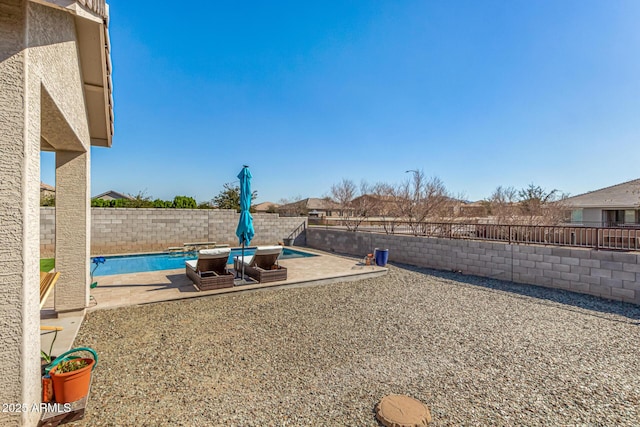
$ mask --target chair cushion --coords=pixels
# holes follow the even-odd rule
[[[253,259],[253,255],[245,255],[244,259],[244,263],[245,265],[249,265]],[[236,260],[237,260],[238,263],[242,263],[243,262],[242,257],[243,256],[239,255],[233,258]]]
[[[221,258],[229,255],[231,250],[230,248],[216,248],[214,249],[204,249],[199,251],[199,258],[204,258],[202,259],[211,258]]]
[[[255,253],[258,255],[268,255],[272,254],[281,253],[284,247],[276,245],[274,246],[258,246]]]

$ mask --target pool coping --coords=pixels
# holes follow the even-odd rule
[[[119,257],[141,255],[155,255],[176,253],[176,251],[163,250],[163,251],[134,252],[130,253],[113,253],[104,254],[106,253],[90,255],[90,259],[97,257]],[[289,246],[283,246],[283,249],[289,249],[301,252],[306,252],[313,253],[313,250],[309,248],[300,249],[299,247]],[[237,249],[241,249],[241,247],[224,246],[223,248],[229,248],[232,250]],[[244,249],[254,249],[259,246],[249,246]],[[199,250],[187,251],[181,252],[196,252]]]

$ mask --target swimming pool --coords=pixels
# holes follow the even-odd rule
[[[105,256],[105,263],[100,265],[95,272],[95,276],[105,276],[110,275],[175,269],[184,268],[186,260],[193,260],[197,258],[197,251],[186,252],[147,254],[142,254],[118,256]],[[287,259],[305,257],[312,257],[317,255],[284,247],[280,259]],[[234,256],[240,256],[242,252],[240,248],[233,248],[228,259],[228,263],[233,263]],[[245,249],[245,256],[252,255],[255,251],[256,247],[250,247]]]

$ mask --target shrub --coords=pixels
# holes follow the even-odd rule
[[[195,199],[191,197],[185,196],[175,196],[174,200],[173,201],[173,207],[179,209],[193,209],[197,208],[197,204]]]

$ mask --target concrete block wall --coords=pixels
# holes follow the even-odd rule
[[[105,254],[128,253],[165,250],[169,247],[180,246],[187,242],[215,242],[236,246],[238,241],[235,232],[240,215],[233,210],[166,209],[96,208],[92,208],[91,247],[91,254]],[[251,245],[265,245],[280,242],[298,227],[307,221],[304,217],[281,217],[277,214],[257,213],[253,215],[256,234]],[[41,256],[53,256],[55,249],[55,207],[42,207],[40,211],[41,230],[40,239]]]
[[[55,208],[51,207],[40,207],[40,247],[41,253],[54,255],[55,249]]]
[[[98,208],[92,208],[92,229],[91,233],[92,253],[122,253],[163,250],[172,246],[182,246],[184,242],[208,241],[208,216],[205,210],[162,209]]]
[[[389,249],[389,261],[480,276],[567,290],[640,305],[640,254],[575,248],[529,245],[510,245],[505,243],[467,240],[456,240],[370,233],[359,233],[315,227],[307,228],[307,245],[312,248],[361,256],[371,253],[376,247]]]

